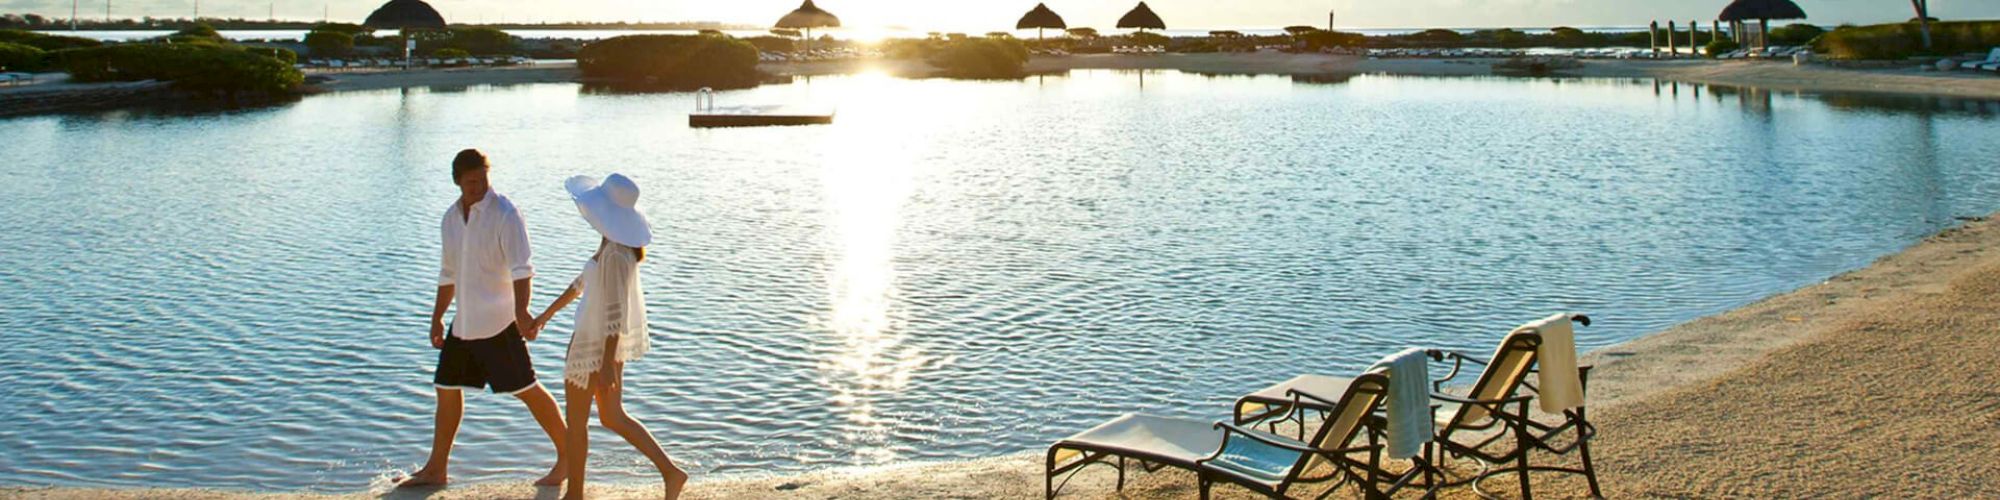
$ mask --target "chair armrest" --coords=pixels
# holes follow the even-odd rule
[[[1533,396],[1515,396],[1501,399],[1485,400],[1479,400],[1445,394],[1436,392],[1430,394],[1431,399],[1463,404],[1478,405],[1507,404],[1524,402],[1532,400]]]

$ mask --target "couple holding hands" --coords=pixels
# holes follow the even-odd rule
[[[596,401],[600,422],[640,450],[660,470],[666,499],[677,499],[689,476],[671,461],[646,427],[623,411],[621,389],[625,364],[642,356],[649,346],[644,301],[637,270],[652,236],[646,218],[635,209],[639,187],[623,175],[613,174],[601,181],[583,175],[567,179],[565,186],[582,216],[603,238],[580,275],[541,315],[531,315],[528,307],[534,274],[524,221],[510,200],[492,190],[487,177],[490,166],[483,153],[471,148],[458,153],[452,164],[452,176],[461,193],[442,218],[443,259],[430,328],[430,343],[440,352],[433,382],[438,396],[432,452],[423,468],[397,484],[402,487],[446,484],[449,456],[463,412],[463,391],[484,389],[512,395],[524,403],[558,450],[555,467],[535,484],[553,486],[568,482],[564,498],[583,497],[590,405]],[[553,315],[581,297],[564,367],[566,412],[538,382],[525,342],[535,340]],[[458,313],[448,325],[442,317],[455,300]]]

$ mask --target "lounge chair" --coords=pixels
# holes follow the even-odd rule
[[[1990,71],[2000,67],[2000,48],[1993,48],[1985,60],[1963,63],[1959,66],[1962,69],[1985,70]]]
[[[1454,486],[1471,483],[1478,493],[1478,482],[1492,476],[1509,473],[1517,474],[1522,500],[1532,499],[1530,471],[1544,471],[1580,474],[1586,478],[1593,497],[1602,497],[1589,452],[1588,442],[1597,431],[1588,421],[1583,406],[1562,411],[1563,422],[1552,426],[1532,420],[1528,403],[1539,396],[1539,389],[1526,381],[1529,375],[1537,372],[1539,353],[1543,340],[1541,331],[1524,327],[1507,335],[1491,358],[1481,358],[1469,354],[1437,350],[1429,351],[1434,360],[1453,362],[1448,376],[1434,382],[1432,398],[1438,402],[1458,405],[1450,418],[1439,423],[1434,444],[1450,456],[1474,458],[1490,467],[1478,474],[1446,485]],[[1532,450],[1542,450],[1559,455],[1578,450],[1582,461],[1581,469],[1529,465],[1528,456]],[[1459,375],[1467,363],[1481,366],[1482,374],[1463,397],[1443,393],[1444,385]],[[1579,366],[1579,376],[1586,391],[1589,366]],[[1578,324],[1589,326],[1589,318],[1580,315],[1573,318]],[[1572,434],[1567,444],[1557,445],[1556,441],[1566,434]],[[1511,446],[1504,446],[1510,433],[1513,437]],[[1504,432],[1480,435],[1495,430]],[[1525,388],[1528,394],[1516,394]]]
[[[1267,495],[1282,496],[1296,486],[1339,480],[1327,486],[1328,492],[1352,480],[1371,496],[1379,496],[1414,483],[1416,477],[1429,477],[1436,470],[1422,465],[1395,476],[1376,466],[1383,447],[1373,442],[1380,433],[1368,432],[1368,446],[1348,446],[1363,430],[1366,417],[1373,414],[1386,397],[1388,381],[1385,368],[1364,373],[1341,391],[1338,399],[1296,390],[1289,396],[1331,408],[1336,418],[1320,426],[1310,443],[1229,423],[1133,414],[1128,414],[1052,444],[1046,456],[1045,498],[1053,498],[1059,487],[1054,478],[1094,464],[1112,465],[1118,472],[1117,489],[1123,490],[1127,461],[1138,460],[1147,471],[1173,467],[1196,472],[1204,499],[1215,482],[1235,483]],[[1327,464],[1334,470],[1322,476],[1308,476]],[[1368,452],[1370,460],[1362,462],[1348,455]],[[1378,486],[1386,481],[1392,485],[1386,492]],[[1308,407],[1295,402],[1291,408]]]

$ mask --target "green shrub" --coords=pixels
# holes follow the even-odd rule
[[[1723,54],[1737,50],[1741,48],[1739,44],[1732,39],[1726,38],[1721,38],[1710,42],[1704,47],[1704,54],[1710,58],[1715,58]]]
[[[1366,35],[1333,31],[1318,30],[1313,32],[1300,35],[1296,37],[1305,44],[1308,49],[1315,50],[1332,47],[1355,47],[1366,43]]]
[[[336,58],[344,57],[352,52],[354,45],[354,39],[352,35],[337,31],[315,31],[306,34],[304,42],[313,57]]]
[[[446,43],[447,47],[460,49],[475,55],[491,55],[510,54],[514,52],[516,47],[516,38],[501,30],[487,27],[451,29],[449,39]]]
[[[53,51],[76,48],[98,47],[104,44],[99,41],[87,38],[53,35],[21,30],[0,30],[0,42],[11,43],[31,46],[46,51]]]
[[[176,32],[169,37],[178,38],[192,38],[222,40],[223,38],[216,29],[205,23],[195,23]]]
[[[431,53],[433,57],[444,59],[463,59],[471,56],[471,53],[463,49],[451,48],[442,48]]]
[[[2000,21],[1965,21],[1931,23],[1933,46],[1928,52],[1923,50],[1920,25],[1912,23],[1897,23],[1855,27],[1843,26],[1820,37],[1815,49],[1832,57],[1842,59],[1900,59],[1922,55],[1945,55],[1972,52],[1984,52],[2000,44]]]
[[[796,50],[797,45],[793,40],[786,38],[774,36],[754,36],[744,40],[751,44],[759,50],[765,52],[771,52],[788,53]]]
[[[756,85],[762,77],[756,68],[759,61],[757,48],[746,42],[724,37],[669,35],[630,35],[611,38],[586,45],[577,54],[577,65],[585,78],[679,89],[706,88],[743,88]]]
[[[176,87],[195,91],[233,93],[241,91],[279,93],[288,92],[303,82],[303,74],[279,59],[254,53],[239,47],[198,44],[122,44],[102,47],[66,50],[53,54],[56,64],[71,74],[72,79],[84,82],[156,80],[173,82]]]
[[[0,71],[38,71],[46,65],[46,51],[36,47],[19,43],[0,42]]]
[[[1794,46],[1808,44],[1826,32],[1824,28],[1814,25],[1801,23],[1788,25],[1773,29],[1769,36],[1771,44]]]
[[[1453,30],[1441,29],[1428,29],[1411,35],[1411,37],[1421,40],[1437,42],[1454,42],[1462,39],[1463,35]]]
[[[930,53],[926,58],[927,62],[941,70],[945,76],[957,78],[1016,78],[1023,75],[1023,67],[1027,60],[1029,53],[1025,45],[1017,40],[992,38],[947,41],[942,47]]]
[[[291,50],[283,48],[271,47],[248,47],[244,50],[253,54],[274,58],[287,65],[292,65],[297,63],[297,54]]]

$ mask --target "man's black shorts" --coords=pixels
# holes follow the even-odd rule
[[[464,340],[451,335],[448,331],[439,355],[434,381],[435,387],[477,391],[489,387],[495,394],[515,394],[538,385],[536,376],[528,350],[515,325],[511,325],[498,335],[480,340]]]

